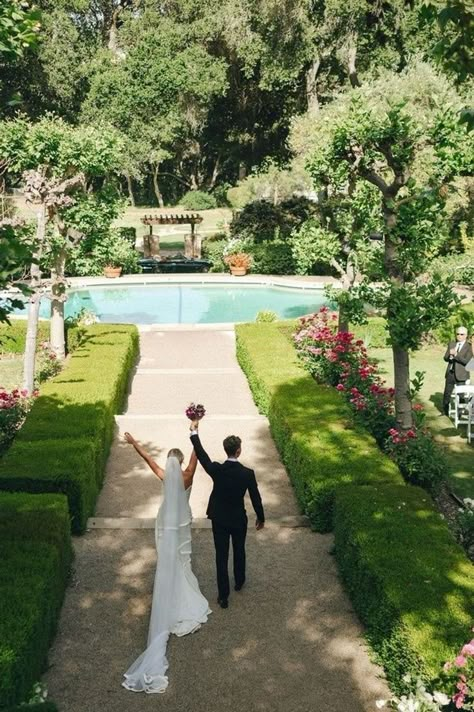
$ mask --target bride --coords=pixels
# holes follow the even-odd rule
[[[164,497],[156,519],[155,536],[158,560],[155,578],[148,636],[147,648],[130,667],[124,675],[123,687],[135,692],[164,693],[168,685],[166,649],[169,636],[172,632],[179,637],[197,630],[211,612],[207,601],[201,593],[198,582],[191,569],[191,513],[189,497],[197,462],[194,450],[186,469],[182,471],[183,453],[176,448],[169,451],[164,471],[128,432],[123,436],[135,449],[164,484]]]

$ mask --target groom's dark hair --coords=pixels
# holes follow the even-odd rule
[[[241,446],[241,441],[240,437],[234,435],[230,435],[225,438],[223,442],[223,446],[226,453],[229,457],[234,457]]]

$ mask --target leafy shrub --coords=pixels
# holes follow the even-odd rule
[[[276,321],[278,317],[276,313],[272,311],[268,310],[262,310],[257,313],[255,321],[258,323],[270,323]]]
[[[334,386],[346,399],[353,408],[355,418],[369,430],[384,451],[388,453],[397,464],[405,478],[411,483],[421,485],[435,494],[448,473],[447,463],[440,450],[426,430],[421,427],[424,416],[421,405],[413,405],[413,418],[416,425],[405,433],[399,432],[393,410],[394,388],[385,388],[374,361],[369,358],[362,340],[356,340],[351,332],[338,332],[336,327],[337,315],[330,313],[327,307],[321,307],[319,313],[300,319],[294,338],[298,353],[306,368],[319,382]]]
[[[253,259],[253,272],[259,274],[286,275],[294,273],[294,264],[290,247],[288,243],[280,240],[272,240],[264,243],[253,245],[249,249]]]
[[[232,187],[227,190],[226,196],[229,203],[234,209],[242,209],[249,203],[253,200],[253,193],[248,185],[243,184],[238,186]]]
[[[350,486],[338,488],[336,493],[334,530],[336,557],[344,584],[351,598],[355,610],[366,627],[367,637],[384,669],[392,689],[397,693],[405,691],[404,675],[408,673],[427,682],[436,679],[444,662],[449,660],[463,642],[467,631],[472,624],[472,602],[474,598],[474,569],[459,546],[455,542],[428,495],[416,487],[385,485],[361,487]]]
[[[190,190],[180,200],[180,204],[187,210],[196,210],[200,211],[202,210],[213,209],[217,207],[217,202],[214,195],[197,190]]]
[[[470,498],[464,498],[464,508],[460,508],[457,514],[456,519],[457,531],[458,539],[467,550],[474,546],[474,500]]]
[[[0,557],[2,564],[0,568],[0,710],[17,704],[26,699],[44,670],[49,646],[55,631],[72,559],[69,515],[66,498],[61,495],[44,494],[40,495],[0,493]],[[41,704],[41,711],[56,708]]]
[[[137,231],[135,227],[126,226],[128,227],[120,227],[116,228],[118,235],[122,238],[130,243],[134,247],[135,247],[137,236]]]
[[[48,341],[44,341],[39,344],[39,349],[37,350],[35,375],[38,382],[41,383],[52,377],[60,372],[62,368],[62,363],[57,358]]]
[[[231,236],[243,239],[249,239],[253,240],[257,243],[277,239],[280,237],[282,222],[282,214],[280,208],[264,200],[260,200],[248,204],[238,214],[231,224],[230,229]]]
[[[236,325],[237,353],[240,364],[246,374],[257,406],[269,418],[272,434],[292,482],[301,508],[309,517],[314,528],[323,532],[331,530],[334,493],[338,487],[351,483],[363,484],[388,482],[403,483],[402,479],[395,464],[379,451],[372,437],[364,429],[352,424],[349,410],[339,393],[324,385],[319,385],[297,362],[293,346],[275,323]]]
[[[211,262],[210,272],[223,272],[227,270],[224,260],[224,254],[227,243],[226,239],[215,241],[210,241],[206,239],[203,243],[202,250],[203,257]]]
[[[90,252],[85,252],[82,244],[73,250],[68,265],[68,274],[82,276],[97,276],[102,275],[105,266],[121,267],[124,273],[139,273],[138,254],[129,239],[120,235],[120,228],[113,228],[93,242]]]
[[[447,344],[450,340],[454,339],[454,333],[457,326],[462,325],[466,326],[470,334],[474,333],[474,303],[464,304],[454,310],[454,312],[450,319],[433,332],[433,337],[438,343]]]
[[[119,412],[125,396],[129,373],[138,352],[138,335],[135,327],[130,325],[93,325],[87,329],[84,342],[74,353],[63,371],[44,385],[29,415],[10,449],[0,461],[0,490],[39,492],[62,492],[67,494],[72,518],[73,532],[83,532],[87,519],[92,513],[102,481],[105,464],[112,439],[115,413]]]

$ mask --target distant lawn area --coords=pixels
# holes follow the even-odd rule
[[[222,230],[225,223],[229,224],[232,218],[232,211],[227,208],[220,208],[202,211],[187,211],[178,205],[161,209],[154,207],[127,207],[123,215],[114,224],[118,227],[135,227],[137,231],[137,237],[141,238],[148,233],[148,226],[142,225],[141,218],[146,215],[155,214],[165,214],[193,212],[198,212],[203,217],[203,221],[198,227],[198,233],[204,237]],[[160,243],[163,248],[171,251],[182,252],[184,248],[184,234],[189,226],[183,225],[162,226],[154,226],[154,232],[160,236]],[[14,201],[19,214],[28,219],[34,219],[36,213],[19,197],[15,197]]]
[[[10,356],[0,356],[0,387],[6,388],[8,390],[12,389],[17,386],[21,386],[22,380],[23,357],[20,355],[12,355]]]
[[[425,348],[413,354],[410,360],[410,371],[412,379],[416,371],[425,371],[425,382],[418,399],[425,407],[427,415],[426,423],[437,440],[444,448],[450,469],[450,484],[453,490],[458,496],[474,498],[474,446],[467,443],[466,438],[466,427],[462,426],[456,431],[450,419],[441,414],[442,395],[444,388],[444,377],[446,365],[443,359],[445,347],[441,345],[435,345]],[[391,349],[370,349],[371,355],[379,361],[381,370],[389,385],[393,385],[393,366]]]

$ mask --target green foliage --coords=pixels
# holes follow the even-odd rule
[[[336,495],[334,528],[337,560],[343,581],[358,615],[366,628],[368,639],[384,669],[391,688],[396,692],[407,691],[402,677],[407,673],[430,682],[438,676],[445,661],[452,658],[464,641],[472,624],[472,602],[474,595],[474,568],[455,541],[427,494],[415,487],[399,487],[387,483],[381,486],[339,488]]]
[[[258,323],[270,323],[276,321],[278,317],[276,313],[272,311],[268,310],[262,310],[257,313],[255,320]]]
[[[198,190],[189,191],[179,200],[180,204],[187,210],[202,210],[213,209],[217,207],[217,201],[213,194],[206,193]]]
[[[395,465],[379,451],[373,439],[363,428],[353,425],[350,412],[339,393],[329,387],[317,384],[297,362],[293,346],[276,324],[249,324],[236,326],[238,360],[247,377],[257,406],[269,418],[271,431],[294,488],[300,507],[309,517],[314,528],[322,532],[331,531],[334,496],[337,489],[350,483],[361,485],[372,483],[401,483],[402,479]]]
[[[0,9],[0,61],[3,61],[22,56],[27,49],[35,46],[38,41],[38,34],[40,27],[41,14],[37,8],[32,8],[29,3],[16,0],[3,0]]]
[[[55,631],[71,565],[72,557],[69,515],[66,498],[59,494],[45,494],[37,495],[2,492],[0,496],[0,553],[2,564],[0,571],[0,709],[8,708],[25,700],[45,669],[48,649]],[[49,703],[41,706],[41,711],[54,710],[54,706]]]
[[[291,247],[287,242],[280,240],[273,240],[263,243],[250,245],[247,249],[248,253],[252,256],[252,271],[257,274],[284,275],[294,274],[294,262]]]
[[[202,251],[203,258],[210,260],[212,264],[210,270],[212,272],[223,272],[227,270],[226,264],[224,262],[224,253],[227,246],[227,239],[211,240],[207,239],[203,242]]]
[[[453,254],[436,258],[431,262],[429,270],[429,274],[440,274],[443,278],[448,279],[453,283],[461,286],[474,287],[474,252],[469,252],[460,254]]]
[[[105,266],[122,267],[123,273],[136,273],[140,271],[138,261],[139,257],[137,252],[129,239],[121,235],[120,228],[111,228],[108,233],[89,240],[88,244],[92,243],[92,248],[90,252],[86,252],[86,243],[74,252],[70,261],[68,272],[73,275],[88,276],[102,275]]]
[[[31,262],[31,249],[21,238],[21,229],[16,229],[11,225],[0,222],[0,291],[7,289],[12,284],[12,279],[19,276],[22,272]],[[28,291],[22,284],[19,284],[20,294],[17,298],[6,297],[0,305],[0,325],[4,322],[8,322],[8,316],[14,308],[22,307],[21,296],[21,292],[26,295]]]
[[[474,59],[472,49],[474,45],[474,10],[469,0],[423,0],[424,16],[431,20],[436,20],[441,30],[441,37],[434,47],[434,55],[442,60],[447,69],[454,73],[461,81],[474,74]]]
[[[474,334],[474,303],[467,304],[463,303],[463,304],[454,309],[452,314],[441,325],[437,327],[433,334],[434,339],[439,343],[446,344],[454,338],[455,330],[458,325],[465,325],[470,334]]]
[[[274,240],[280,237],[282,217],[279,207],[272,204],[265,200],[260,200],[247,205],[240,211],[232,222],[230,228],[230,232],[232,237],[244,240],[249,239],[259,242]]]
[[[119,412],[125,396],[130,371],[138,352],[138,336],[135,327],[130,325],[94,325],[87,328],[83,343],[74,353],[61,373],[42,387],[41,393],[11,448],[0,462],[0,489],[36,492],[63,492],[68,496],[73,532],[83,532],[88,518],[92,513],[101,484],[112,437],[115,413]]]

